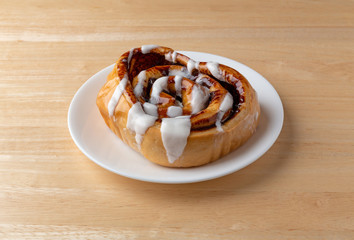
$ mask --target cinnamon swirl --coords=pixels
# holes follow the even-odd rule
[[[216,160],[239,147],[250,138],[256,129],[260,113],[260,109],[256,93],[244,76],[234,69],[224,65],[213,62],[197,62],[182,54],[178,53],[170,48],[153,45],[146,45],[139,48],[134,48],[122,55],[118,60],[108,77],[107,81],[98,94],[96,102],[103,118],[110,129],[127,144],[149,160],[160,165],[171,167],[186,167],[199,166]]]

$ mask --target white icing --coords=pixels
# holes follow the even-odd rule
[[[161,134],[163,142],[169,162],[172,163],[179,158],[182,154],[187,143],[187,140],[190,134],[191,127],[190,116],[182,116],[174,118],[163,118],[161,125]]]
[[[205,83],[209,85],[211,84],[208,78],[204,76],[206,75],[203,74],[198,74],[198,75],[195,81],[196,83],[202,85],[200,84]]]
[[[215,125],[217,129],[219,132],[223,132],[224,131],[221,125],[221,120],[223,116],[223,113],[222,115],[220,111],[217,116],[217,119]]]
[[[153,82],[152,89],[150,99],[150,103],[154,104],[158,104],[159,100],[160,93],[164,90],[167,90],[167,83],[168,77],[166,76],[158,78],[154,83]]]
[[[174,51],[172,54],[172,62],[175,63],[176,63],[177,52]]]
[[[158,117],[158,109],[156,105],[146,102],[143,104],[144,110],[147,114],[148,114],[152,116],[154,116]]]
[[[165,60],[172,62],[172,58],[171,54],[173,53],[169,52],[165,54]]]
[[[133,52],[135,48],[132,48],[129,53],[128,60],[127,65],[128,63],[128,69],[129,69],[132,56],[133,56]]]
[[[141,45],[141,50],[143,54],[151,53],[150,52],[151,50],[156,48],[160,46],[157,45],[143,45],[142,47]]]
[[[124,77],[124,78],[120,80],[120,81],[115,90],[108,104],[108,112],[110,117],[112,117],[114,113],[115,109],[122,94],[125,89],[128,79],[128,77],[126,73]]]
[[[177,96],[181,96],[181,87],[182,79],[183,77],[179,75],[178,75],[174,77],[175,85],[176,94]]]
[[[199,62],[197,62],[191,59],[189,59],[189,61],[187,63],[187,68],[189,73],[193,73],[191,72],[195,69],[197,69],[198,71],[199,67]]]
[[[227,111],[232,107],[233,103],[233,98],[231,94],[229,93],[227,93],[224,98],[219,108],[220,111],[224,111],[225,113]]]
[[[169,70],[169,76],[181,76],[185,78],[191,79],[194,77],[186,70],[188,69],[184,68],[180,71],[181,70],[177,70],[173,69]]]
[[[171,62],[176,63],[177,52],[173,51],[175,52],[167,52],[169,53],[165,54],[165,58],[166,60]]]
[[[175,63],[176,61],[176,54],[178,53],[174,52],[167,52],[169,53],[165,54],[165,59],[168,61]]]
[[[179,116],[181,116],[183,113],[183,109],[181,107],[177,106],[171,106],[169,107],[168,107],[167,111],[167,115],[172,118]]]
[[[136,133],[135,137],[139,150],[141,145],[143,138],[143,136],[149,127],[150,127],[154,124],[157,119],[157,117],[146,114],[143,109],[140,102],[136,102],[130,109],[128,113],[127,126],[127,128]]]
[[[226,111],[227,112],[232,107],[233,103],[233,99],[231,94],[229,93],[227,93],[224,98],[219,108],[215,125],[216,125],[218,131],[223,132],[223,129],[221,125],[221,121]]]
[[[203,88],[201,88],[198,84],[194,85],[192,90],[191,97],[192,98],[191,100],[192,114],[198,113],[200,111],[205,108],[205,106],[209,98],[208,92]]]
[[[198,75],[197,79],[194,81],[198,84],[202,84],[204,81],[204,79],[202,75]]]
[[[208,62],[206,66],[207,66],[208,69],[215,78],[221,81],[225,81],[224,80],[221,73],[220,74],[219,64],[214,62]]]
[[[138,74],[138,82],[134,89],[134,93],[136,97],[140,97],[142,95],[143,89],[143,83],[145,82],[146,78],[146,71],[144,70],[142,71]]]
[[[227,73],[226,72],[226,77],[225,75],[226,79],[227,79],[232,82],[234,83],[234,82],[238,80],[231,74]]]

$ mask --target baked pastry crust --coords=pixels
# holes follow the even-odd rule
[[[255,131],[259,121],[260,109],[256,93],[244,76],[234,69],[221,64],[204,62],[198,63],[185,56],[165,47],[147,45],[140,48],[135,48],[123,54],[116,63],[112,71],[107,78],[107,81],[98,94],[96,102],[102,116],[108,127],[123,141],[150,161],[163,166],[172,167],[190,167],[203,165],[214,161],[236,149],[246,142]],[[191,114],[192,109],[182,106],[184,115],[188,115],[190,120],[190,132],[187,137],[185,146],[182,150],[181,155],[173,158],[169,157],[161,128],[164,120],[171,117],[166,116],[166,108],[161,102],[157,102],[158,110],[152,125],[148,127],[143,134],[139,134],[137,128],[127,127],[131,122],[133,117],[128,115],[135,104],[143,106],[145,101],[151,99],[152,89],[155,83],[144,78],[143,84],[137,80],[139,73],[145,70],[144,74],[151,72],[158,75],[162,72],[167,76],[172,70],[161,71],[161,69],[168,68],[175,69],[177,64],[183,68],[181,75],[185,77],[191,76],[194,81],[204,86],[203,92],[207,91],[205,86],[216,80],[217,89],[208,99],[201,110],[196,113]],[[232,107],[226,110],[220,107],[226,94],[233,94],[233,100]],[[182,85],[182,98],[194,94]],[[171,87],[172,94],[166,96],[177,102],[176,89]],[[144,92],[136,96],[136,89],[139,83]],[[173,77],[168,77],[168,83],[174,83]],[[157,74],[155,70],[158,66],[163,66]],[[210,77],[210,81],[202,74]],[[209,85],[209,95],[212,91]],[[147,117],[149,121],[154,118]],[[161,96],[167,91],[162,91]]]

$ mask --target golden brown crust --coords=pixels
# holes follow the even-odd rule
[[[151,54],[142,54],[140,48],[136,48],[130,62],[127,61],[130,52],[127,52],[121,56],[114,68],[107,78],[107,81],[98,94],[96,102],[101,114],[107,125],[113,132],[127,144],[135,150],[141,153],[144,157],[153,162],[163,166],[172,167],[186,167],[199,166],[214,161],[218,159],[239,147],[249,139],[255,131],[258,123],[260,113],[260,109],[256,93],[250,84],[240,73],[233,69],[221,64],[218,65],[222,76],[225,82],[232,84],[239,94],[240,102],[238,105],[237,113],[231,113],[230,117],[222,124],[223,132],[219,132],[215,126],[215,119],[211,121],[217,109],[213,109],[214,114],[210,113],[203,115],[198,113],[191,116],[191,122],[196,122],[203,120],[203,116],[207,116],[204,121],[214,125],[203,129],[196,127],[192,128],[185,148],[182,155],[171,164],[168,160],[160,132],[161,121],[158,121],[146,131],[143,140],[139,149],[135,139],[135,133],[127,128],[128,113],[133,104],[137,102],[138,98],[134,94],[132,83],[133,79],[141,71],[155,66],[156,62],[161,65],[174,64],[170,61],[165,60],[165,55],[171,54],[166,58],[170,57],[173,52],[170,48],[159,47],[151,50]],[[122,96],[119,100],[115,109],[113,116],[110,117],[108,111],[108,104],[119,82],[124,78],[125,74],[128,74],[129,80]],[[189,58],[181,54],[177,54],[176,59],[176,64],[187,66]],[[199,63],[199,72],[211,76],[213,75],[209,70],[206,63]]]

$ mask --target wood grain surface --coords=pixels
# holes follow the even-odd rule
[[[0,231],[0,239],[342,239],[354,239],[354,10],[354,1],[282,1],[278,0],[262,1],[193,1],[189,0],[169,1],[132,1],[128,0],[110,1],[46,1],[42,0],[16,1],[0,0]],[[277,90],[284,104],[285,118],[283,130],[274,146],[260,159],[246,168],[228,176],[206,182],[178,185],[155,184],[137,181],[114,174],[96,165],[80,152],[72,140],[67,127],[67,113],[70,102],[78,88],[93,74],[116,61],[123,52],[144,44],[157,44],[175,49],[207,52],[231,58],[250,66],[268,79]]]

